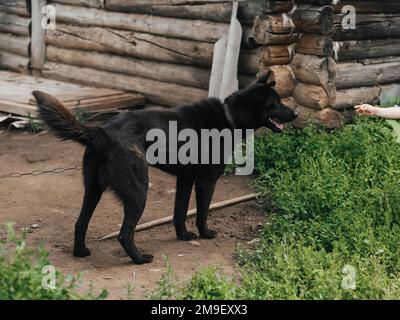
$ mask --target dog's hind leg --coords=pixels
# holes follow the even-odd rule
[[[74,257],[85,257],[90,255],[90,250],[86,246],[85,241],[87,229],[91,218],[96,207],[101,198],[104,188],[100,184],[98,180],[98,172],[99,168],[98,159],[96,159],[96,154],[86,151],[84,157],[83,166],[83,170],[85,190],[84,198],[82,208],[78,219],[75,225]]]
[[[213,230],[208,228],[207,222],[210,204],[213,196],[216,184],[216,181],[211,181],[199,179],[195,181],[196,196],[197,210],[196,221],[196,225],[198,229],[201,236],[206,239],[211,239],[216,238],[217,232]]]
[[[124,160],[120,161],[116,161],[117,168],[114,173],[110,180],[110,186],[122,201],[124,206],[124,218],[118,239],[128,256],[132,259],[134,263],[139,264],[150,263],[153,259],[153,255],[145,254],[142,255],[136,247],[134,240],[134,235],[136,226],[142,216],[146,202],[148,187],[148,169],[147,164],[140,160],[130,164],[131,165],[124,165]]]
[[[193,178],[186,178],[177,176],[176,188],[175,203],[174,216],[173,220],[176,232],[177,238],[180,240],[187,241],[192,240],[197,238],[196,234],[187,231],[186,225],[185,221],[186,221],[187,212],[189,204],[190,197],[193,186],[194,180]]]

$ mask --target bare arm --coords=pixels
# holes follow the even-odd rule
[[[361,105],[355,106],[356,112],[361,115],[372,116],[374,116],[386,119],[392,119],[396,120],[400,119],[400,108],[399,106],[395,106],[390,108],[382,108],[373,106],[366,104]]]

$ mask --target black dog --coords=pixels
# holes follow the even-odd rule
[[[273,88],[275,82],[267,83],[270,72],[245,89],[237,92],[226,99],[224,103],[216,99],[208,99],[192,105],[168,109],[147,109],[119,114],[100,127],[85,126],[79,123],[71,113],[56,99],[44,93],[36,91],[32,93],[38,104],[40,117],[59,138],[74,140],[86,146],[83,162],[83,171],[85,190],[83,206],[75,227],[74,255],[78,257],[89,256],[90,252],[84,243],[89,222],[103,192],[109,187],[121,200],[124,207],[124,219],[118,240],[131,259],[137,264],[150,263],[154,256],[147,254],[141,254],[134,244],[134,230],[144,211],[148,188],[148,165],[145,155],[150,143],[146,141],[146,134],[150,129],[158,128],[168,132],[169,121],[176,121],[179,130],[189,128],[198,132],[202,129],[255,129],[266,126],[275,132],[280,132],[284,123],[292,121],[297,117],[297,113],[282,103],[280,97]],[[178,240],[191,240],[196,238],[195,234],[187,231],[185,223],[188,205],[193,185],[196,191],[197,210],[196,225],[202,238],[211,239],[216,236],[216,232],[208,228],[207,221],[209,207],[217,180],[224,172],[225,164],[190,164],[184,165],[179,163],[158,165],[160,169],[177,177],[174,223]]]

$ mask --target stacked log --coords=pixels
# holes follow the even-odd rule
[[[296,9],[293,15],[293,20],[297,30],[302,34],[296,44],[295,53],[292,64],[292,69],[296,78],[296,86],[293,96],[293,101],[301,115],[297,125],[304,127],[307,117],[316,122],[320,122],[329,127],[338,127],[348,117],[341,111],[351,111],[355,104],[364,103],[378,103],[382,86],[400,81],[400,57],[395,57],[400,55],[400,2],[393,0],[386,0],[379,4],[373,1],[344,1],[320,0],[298,0]],[[352,5],[356,10],[356,29],[347,29],[343,27],[342,22],[346,15],[341,9],[346,5]]]
[[[23,72],[27,71],[29,65],[30,57],[29,47],[30,45],[30,16],[27,4],[25,0],[0,0],[0,68],[10,69],[14,71]]]
[[[296,79],[296,86],[293,94],[293,98],[296,109],[300,115],[294,125],[302,127],[306,125],[308,121],[321,124],[333,128],[341,125],[342,119],[339,113],[330,107],[335,104],[336,96],[336,90],[334,82],[336,75],[336,64],[332,57],[333,53],[333,42],[330,36],[333,29],[333,7],[319,1],[309,1],[296,1],[297,7],[293,14],[293,20],[296,28],[301,34],[295,48],[295,54],[292,63],[292,69]]]
[[[254,23],[249,35],[252,42],[258,46],[256,50],[258,59],[258,73],[261,74],[271,70],[277,84],[276,88],[278,92],[283,98],[292,96],[295,86],[294,77],[290,65],[293,54],[293,46],[297,39],[298,35],[295,30],[291,16],[291,12],[293,8],[293,2],[290,0],[285,1],[267,1],[268,5],[264,7],[264,10],[260,10],[259,15],[255,17]]]
[[[337,75],[335,82],[337,90],[337,99],[334,108],[338,110],[345,110],[359,103],[378,103],[382,89],[387,85],[393,83],[400,83],[400,2],[393,0],[385,0],[378,3],[373,1],[354,1],[353,5],[356,10],[356,29],[344,29],[341,22],[346,13],[342,13],[342,9],[349,1],[342,1],[334,7],[334,27],[332,35],[334,53],[333,57],[336,63]]]
[[[146,95],[151,103],[168,107],[191,102],[207,96],[215,42],[228,32],[232,6],[232,1],[158,0],[154,1],[100,0],[52,0],[57,12],[57,28],[46,32],[47,55],[43,75],[55,78],[71,80],[93,85],[133,91]],[[269,1],[245,1],[240,4],[239,17],[243,24],[245,37],[256,16],[261,12],[276,12],[287,5],[290,1],[278,1],[272,5]],[[242,49],[239,63],[240,83],[247,83],[254,78],[259,69],[259,57],[257,48]],[[289,64],[289,53],[273,49],[272,53],[264,52],[264,56],[269,55],[281,64]],[[94,77],[82,76],[82,72],[76,72],[83,67]]]

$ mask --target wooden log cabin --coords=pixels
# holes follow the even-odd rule
[[[192,102],[207,97],[215,41],[228,31],[232,5],[232,1],[210,0],[206,1],[192,0],[35,0],[54,6],[56,14],[56,28],[41,33],[37,26],[38,13],[33,10],[30,0],[0,0],[0,67],[20,72],[29,72],[41,77],[104,88],[136,92],[145,96],[149,105],[169,107]],[[239,2],[239,18],[244,29],[239,66],[239,82],[243,87],[261,73],[271,70],[276,78],[278,91],[288,104],[299,111],[301,115],[296,125],[303,126],[310,121],[321,123],[329,127],[339,127],[347,118],[347,112],[354,104],[362,102],[377,103],[382,90],[400,82],[400,2],[396,0],[373,1],[369,0],[340,1],[336,0],[254,0]],[[356,10],[356,29],[344,29],[342,23],[346,16],[342,8],[349,5]]]

